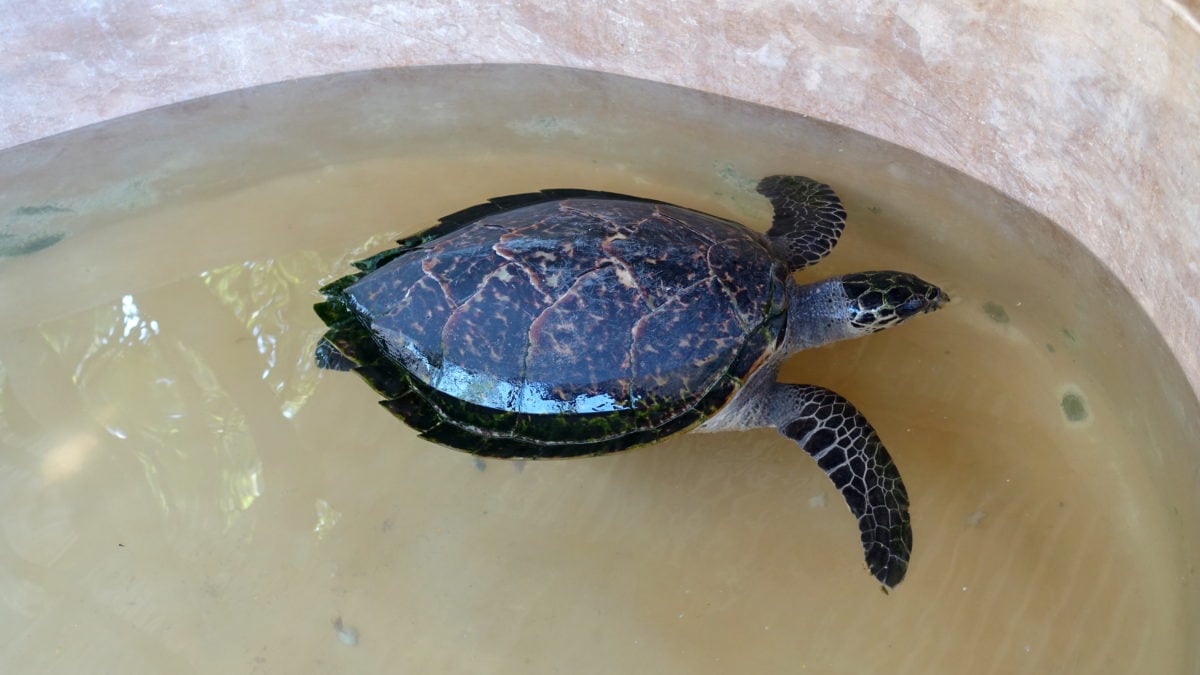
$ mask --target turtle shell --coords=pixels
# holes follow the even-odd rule
[[[699,423],[724,405],[750,373],[774,351],[783,333],[788,266],[771,252],[763,236],[727,220],[659,202],[606,193],[549,191],[499,199],[445,218],[440,225],[356,266],[363,270],[323,288],[328,300],[316,309],[331,327],[325,337],[386,399],[383,404],[430,439],[478,454],[509,457],[551,457],[601,453],[651,441]]]

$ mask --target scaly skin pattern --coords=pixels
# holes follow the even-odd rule
[[[787,261],[793,270],[799,270],[816,263],[833,249],[843,230],[846,216],[839,199],[829,186],[803,177],[778,175],[765,178],[757,185],[757,191],[771,201],[774,208],[774,220],[767,236],[777,253]]]
[[[751,377],[728,404],[696,429],[705,432],[774,427],[813,457],[841,493],[858,522],[865,559],[871,574],[887,588],[895,586],[905,575],[912,549],[913,535],[908,512],[908,495],[898,471],[875,430],[852,403],[836,393],[817,386],[781,383],[776,379],[783,361],[792,353],[819,345],[855,338],[937,309],[948,299],[938,288],[908,273],[886,271],[851,274],[803,286],[789,284],[789,325],[781,348]],[[869,322],[862,314],[872,312]]]
[[[875,431],[857,409],[840,395],[820,387],[799,385],[777,385],[772,406],[781,433],[794,440],[813,457],[842,494],[852,514],[857,518],[868,570],[885,586],[892,587],[904,578],[912,548],[912,530],[909,520],[907,492],[898,472]]]
[[[848,319],[850,326],[864,333],[873,333],[898,324],[917,314],[936,310],[947,300],[939,288],[907,273],[892,271],[875,271],[850,274],[840,278],[847,299]]]

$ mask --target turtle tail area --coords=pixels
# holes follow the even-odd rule
[[[334,297],[328,301],[315,306],[318,315],[327,322],[329,328],[316,347],[315,359],[319,367],[335,370],[353,370],[365,379],[377,392],[388,398],[397,397],[409,390],[406,373],[388,357],[378,345],[370,330],[348,309],[340,298]]]
[[[412,248],[397,247],[351,263],[361,271],[344,276],[318,289],[326,297],[325,301],[314,305],[314,311],[329,329],[316,346],[314,357],[319,368],[344,371],[355,369],[360,364],[358,352],[374,344],[373,339],[347,304],[345,290],[374,270],[408,251]]]
[[[355,340],[358,336],[354,329],[361,329],[361,324],[345,304],[341,291],[359,278],[362,274],[354,274],[342,278],[320,289],[328,297],[325,302],[314,304],[314,311],[329,328],[317,344],[314,355],[315,361],[319,368],[343,371],[352,370],[357,364],[355,357]]]

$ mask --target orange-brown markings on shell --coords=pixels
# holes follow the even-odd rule
[[[534,251],[525,255],[528,260],[523,259],[513,251],[505,247],[505,242],[528,230],[535,230],[545,223],[545,218],[520,228],[509,228],[508,232],[500,237],[498,241],[492,245],[493,252],[498,256],[519,266],[534,287],[542,293],[546,302],[551,303],[555,300],[552,289],[559,285],[559,278],[546,280],[536,271],[531,263],[540,262],[544,264],[556,262],[560,257],[552,251],[546,250]]]
[[[452,308],[457,308],[458,304],[446,282],[434,274],[433,270],[436,264],[436,259],[429,257],[425,257],[421,263],[422,270],[426,276],[434,281],[440,287],[447,302]]]
[[[424,272],[438,281],[451,304],[455,306],[462,304],[478,292],[482,285],[484,278],[494,272],[505,261],[488,248],[485,255],[480,255],[478,249],[472,249],[453,255],[447,254],[442,246],[429,251],[421,260],[421,267]]]
[[[628,266],[622,262],[614,258],[612,262],[618,282],[623,286],[638,291],[639,296],[645,296],[640,286],[636,281]]]
[[[556,211],[523,226],[510,228],[492,247],[495,253],[517,265],[536,289],[543,294],[544,306],[527,325],[525,345],[521,358],[521,381],[526,387],[529,382],[552,379],[536,359],[567,366],[571,355],[578,352],[578,346],[569,340],[557,340],[554,336],[569,336],[582,330],[578,325],[580,314],[587,307],[577,291],[581,279],[602,264],[602,260],[584,261],[592,270],[576,270],[576,278],[572,286],[563,290],[562,285],[569,280],[563,277],[575,255],[575,246],[568,238],[548,239],[549,249],[529,249],[515,250],[507,244],[515,241],[547,239],[547,230],[552,231],[558,224],[550,221],[564,211],[560,203]],[[554,307],[561,307],[565,303],[572,303],[577,313],[574,317],[560,317],[556,322],[551,319],[555,314]],[[531,359],[535,360],[532,373],[530,366]]]
[[[764,311],[770,309],[770,305],[752,299],[767,297],[769,284],[776,283],[776,277],[785,278],[789,272],[769,255],[762,255],[770,250],[767,244],[757,235],[748,231],[743,231],[710,247],[708,251],[707,263],[738,317],[743,332],[747,333],[762,322],[765,317]]]
[[[635,343],[633,361],[636,382],[650,396],[666,399],[691,400],[702,395],[720,379],[723,370],[731,364],[736,354],[736,347],[743,339],[734,311],[712,287],[717,281],[708,277],[678,294],[670,300],[641,318],[634,330]],[[658,347],[677,342],[678,348],[661,351]]]
[[[725,377],[747,329],[763,320],[743,310],[763,297],[772,272],[768,263],[764,279],[747,279],[743,267],[715,264],[713,245],[739,247],[752,244],[753,237],[684,222],[696,215],[670,207],[607,203],[589,208],[559,205],[486,222],[431,245],[420,262],[423,284],[436,284],[440,301],[453,310],[439,327],[445,362],[476,368],[511,380],[531,381],[534,369],[550,394],[565,402],[585,392],[602,389],[626,401],[634,376],[653,404],[682,411],[678,404],[695,399]],[[446,350],[476,357],[456,360]],[[653,233],[639,238],[642,228],[653,228]],[[576,381],[562,381],[564,373]]]
[[[627,331],[622,324],[630,322],[643,308],[636,291],[616,282],[617,268],[611,264],[585,273],[555,302],[541,312],[530,325],[527,352],[526,376],[530,382],[549,382],[572,373],[581,380],[571,383],[582,392],[607,394],[620,403],[628,404],[629,363],[624,355],[628,352]]]
[[[648,310],[653,310],[678,292],[681,287],[687,287],[703,279],[708,273],[703,261],[707,246],[702,245],[685,252],[680,246],[667,245],[657,256],[636,242],[627,244],[623,238],[611,237],[602,243],[602,249],[618,264],[628,270],[631,281],[638,289]],[[654,228],[659,237],[672,230],[680,232],[695,232],[690,228],[686,228],[675,218],[671,217],[656,205],[649,215],[635,222],[629,229],[635,232],[646,226]]]
[[[614,243],[630,238],[619,232],[607,238],[600,245],[601,250],[605,252],[608,260],[615,267],[618,281],[625,287],[635,290],[641,299],[643,311],[651,309],[653,304],[650,294],[638,281],[629,261],[622,257]],[[650,222],[652,218],[644,218],[626,227],[630,234],[637,234],[640,230],[642,225]],[[632,335],[626,362],[632,364]]]
[[[603,336],[621,331],[613,323],[623,317],[640,315],[650,308],[648,295],[639,283],[629,263],[618,254],[611,243],[628,239],[637,234],[642,224],[651,221],[653,217],[645,217],[630,223],[622,221],[630,214],[618,212],[613,218],[595,209],[574,206],[575,202],[569,201],[559,204],[559,212],[571,218],[572,222],[592,222],[594,227],[606,233],[597,246],[603,254],[589,262],[592,268],[580,271],[571,289],[560,295],[530,325],[525,371],[531,380],[539,379],[528,365],[531,360],[536,362],[547,354],[559,357],[549,359],[555,362],[573,356],[578,361],[561,365],[580,367],[594,375],[611,377],[618,374],[605,372],[595,362],[598,354],[611,356],[614,349],[620,349],[622,357],[619,363],[609,365],[621,371],[621,379],[627,382],[632,364],[632,334],[624,346],[612,344],[611,338],[604,344]],[[519,262],[536,285],[545,288],[542,277],[527,262],[556,262],[559,256],[547,251],[525,252],[525,261],[503,246],[504,241],[520,236],[545,236],[539,230],[549,221],[548,217],[522,228],[516,228],[504,236],[495,249],[499,255]],[[626,308],[609,317],[608,312],[621,309],[618,305],[605,311],[594,311],[597,304],[603,307],[606,285],[592,286],[597,298],[583,298],[578,290],[593,280],[593,275],[610,268],[619,287],[637,292],[641,303],[630,304],[631,298],[623,297],[614,302]],[[552,323],[548,317],[562,315],[561,309],[569,304],[576,310],[571,315]],[[569,240],[561,242],[564,257],[571,258],[577,249]],[[553,272],[544,279],[554,285],[561,283],[557,272]],[[597,338],[599,344],[588,344],[588,337]],[[643,209],[639,205],[628,208]]]
[[[527,350],[527,338],[523,327],[543,308],[545,303],[516,265],[507,262],[485,278],[478,292],[452,312],[443,329],[443,341],[448,359],[472,370],[476,369],[491,373],[498,378],[518,382],[523,378],[523,365],[520,358]]]

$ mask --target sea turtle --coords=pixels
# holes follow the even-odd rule
[[[774,205],[774,222],[765,235],[725,219],[650,199],[589,190],[561,189],[501,197],[442,218],[438,225],[398,242],[396,247],[355,263],[359,270],[320,289],[327,299],[314,309],[329,328],[316,349],[320,367],[358,371],[383,397],[382,405],[430,440],[482,456],[508,458],[561,458],[616,452],[687,430],[706,432],[772,427],[801,446],[833,480],[858,522],[868,570],[887,588],[903,580],[912,545],[907,493],[895,465],[867,420],[844,397],[820,387],[776,382],[781,363],[798,350],[871,333],[940,307],[948,298],[939,288],[910,274],[890,271],[855,273],[801,286],[790,275],[829,254],[844,228],[845,213],[832,188],[802,176],[765,177],[756,188]]]

